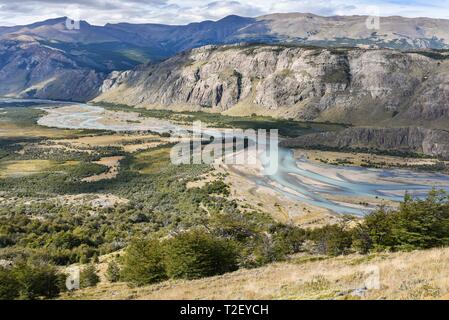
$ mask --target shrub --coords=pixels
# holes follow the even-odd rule
[[[105,274],[108,281],[112,282],[116,282],[120,281],[120,268],[116,261],[111,261],[110,263],[109,261],[108,267]]]
[[[413,199],[407,194],[399,209],[387,211],[383,207],[366,216],[364,223],[361,227],[366,238],[371,244],[371,249],[378,250],[386,249],[393,250],[404,250],[425,249],[429,248],[449,245],[449,200],[445,192],[433,190],[425,200]]]
[[[282,246],[276,244],[276,243],[273,239],[266,235],[259,235],[250,245],[247,249],[242,246],[241,250],[242,254],[239,262],[242,267],[251,268],[257,267],[273,262],[282,260],[286,257],[285,251]]]
[[[6,268],[0,267],[0,300],[11,300],[15,299],[20,296],[18,295],[20,294],[19,289],[19,283],[12,272],[11,268]]]
[[[156,240],[137,240],[132,242],[127,249],[123,259],[123,268],[121,275],[125,281],[138,285],[144,285],[159,282],[167,279],[164,263],[163,248],[160,242]]]
[[[180,234],[166,243],[166,262],[167,272],[170,277],[177,278],[192,279],[211,276],[233,271],[237,269],[237,259],[238,255],[232,242],[228,240],[217,238],[210,234],[199,231],[193,231]]]
[[[229,213],[223,214],[217,214],[213,215],[209,220],[209,229],[211,229],[214,235],[222,238],[231,239],[243,243],[257,236],[261,229],[260,225],[266,222],[260,222],[255,219],[251,219],[255,216],[248,213],[243,213],[234,211]]]
[[[97,253],[93,253],[95,254],[93,255],[91,261],[92,259],[92,263],[99,263],[99,258]]]
[[[80,273],[80,286],[81,288],[85,288],[95,286],[100,282],[100,277],[98,276],[96,268],[94,264],[90,264],[84,268],[83,269]]]
[[[306,239],[306,232],[302,229],[289,225],[277,224],[270,228],[270,232],[273,236],[274,246],[276,247],[277,251],[281,252],[285,255],[292,254],[300,252],[301,248],[303,244]]]
[[[12,246],[14,243],[13,239],[10,236],[6,235],[0,234],[0,248],[4,248],[10,246]]]
[[[310,237],[316,244],[315,248],[317,253],[335,256],[347,253],[350,249],[352,245],[352,232],[343,225],[328,225],[319,229],[313,230]]]
[[[63,287],[65,276],[57,272],[55,267],[44,262],[29,262],[20,262],[15,265],[12,270],[12,275],[16,280],[18,284],[20,299],[54,298],[58,295]]]
[[[356,249],[362,253],[366,253],[371,250],[381,251],[390,249],[394,247],[396,242],[394,238],[393,232],[395,221],[394,213],[388,211],[382,207],[366,216],[364,221],[355,229],[354,236],[354,242]]]

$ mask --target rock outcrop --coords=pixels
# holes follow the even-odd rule
[[[360,128],[350,128],[337,132],[329,132],[305,135],[300,137],[283,141],[282,145],[286,147],[301,148],[310,148],[323,147],[341,149],[369,149],[383,151],[410,152],[432,156],[437,156],[449,158],[449,132],[443,130],[427,129],[420,127],[384,128],[358,127]]]
[[[193,108],[239,115],[249,115],[253,113],[300,120],[325,121],[348,123],[359,125],[399,126],[420,124],[424,126],[443,128],[449,127],[449,79],[449,57],[443,53],[408,53],[391,50],[331,49],[269,45],[232,45],[228,46],[208,46],[185,52],[160,63],[141,66],[131,71],[113,73],[103,84],[102,93],[96,100],[106,102],[145,107],[170,108],[174,107]]]

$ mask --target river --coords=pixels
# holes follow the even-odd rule
[[[273,175],[248,175],[249,179],[261,186],[267,187],[292,199],[339,214],[346,214],[363,215],[374,208],[357,202],[360,199],[375,199],[398,202],[402,200],[406,192],[417,197],[424,197],[433,188],[443,189],[449,192],[449,176],[444,174],[397,169],[375,169],[352,166],[338,166],[312,163],[304,157],[295,158],[292,149],[279,148],[279,163],[277,173]],[[69,107],[63,104],[44,102],[51,109],[46,109],[49,113],[37,121],[41,125],[61,128],[80,129],[96,129],[116,131],[133,131],[150,130],[156,132],[182,132],[186,129],[167,120],[133,117],[125,121],[111,111],[107,111],[101,107],[84,104],[73,104]],[[52,108],[58,104],[60,108]]]

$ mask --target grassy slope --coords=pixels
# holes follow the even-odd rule
[[[43,138],[60,138],[73,136],[82,132],[82,130],[68,130],[44,127],[37,125],[37,120],[46,113],[44,111],[28,107],[3,107],[0,105],[1,110],[0,111],[0,140],[11,139],[17,139],[21,140]]]
[[[332,258],[305,256],[296,256],[287,262],[274,264],[251,270],[242,270],[221,276],[191,281],[170,281],[159,284],[132,289],[123,283],[110,284],[104,281],[95,288],[86,289],[70,294],[66,294],[62,299],[435,299],[448,298],[449,286],[449,248],[404,253],[388,253],[366,256],[354,255]],[[364,294],[359,296],[355,290],[364,287],[368,276],[367,272],[373,265],[380,269],[380,290],[360,290]],[[100,269],[105,269],[104,263]]]

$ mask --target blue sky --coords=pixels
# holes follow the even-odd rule
[[[14,2],[10,0],[0,0],[0,25],[7,25],[24,24],[55,17],[66,16],[87,20],[92,23],[101,25],[110,22],[184,24],[208,19],[217,20],[229,14],[234,14],[253,17],[271,13],[284,12],[308,12],[323,15],[361,15],[370,14],[376,7],[381,16],[398,15],[409,17],[428,17],[449,19],[449,0],[435,0],[431,1],[417,0],[379,0],[375,1],[359,0],[354,1],[340,0],[255,0],[251,1],[239,0],[216,1],[212,0],[76,0],[69,1],[51,0],[23,0]]]

